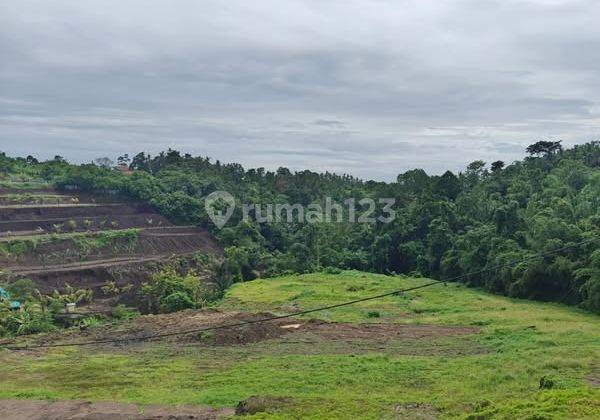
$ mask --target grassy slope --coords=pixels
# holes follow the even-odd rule
[[[0,352],[0,382],[0,397],[109,399],[145,403],[195,403],[230,406],[251,395],[294,396],[294,402],[272,416],[287,418],[294,416],[321,418],[352,417],[369,418],[392,417],[394,405],[405,403],[428,403],[441,410],[442,418],[476,414],[484,418],[598,418],[600,414],[600,389],[592,389],[584,378],[600,367],[600,318],[565,306],[515,300],[491,295],[453,285],[435,286],[408,294],[337,309],[312,315],[331,321],[480,325],[483,331],[477,336],[396,343],[385,349],[362,349],[355,344],[320,342],[310,345],[283,339],[240,347],[206,349],[195,347],[174,350],[164,345],[150,344],[125,351],[78,349],[54,351],[42,357],[25,357]],[[336,275],[316,274],[255,281],[234,286],[220,306],[229,309],[266,310],[282,312],[319,306],[423,283],[425,279],[409,279],[351,272]],[[556,381],[553,390],[539,390],[539,380],[544,375]],[[439,348],[464,349],[464,354],[435,352]],[[407,355],[408,347],[424,348],[422,353]],[[471,355],[470,349],[483,347],[489,352]],[[368,317],[371,311],[379,311],[381,318]]]

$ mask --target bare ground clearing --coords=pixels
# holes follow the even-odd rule
[[[16,236],[51,233],[55,232],[56,226],[64,225],[69,222],[74,223],[76,226],[73,231],[76,232],[113,230],[116,227],[121,229],[160,226],[166,227],[171,225],[164,217],[154,213],[136,213],[134,214],[92,215],[72,216],[67,215],[62,217],[48,218],[37,218],[22,220],[16,220],[0,221],[0,236]]]
[[[217,419],[223,416],[232,416],[235,412],[234,408],[216,408],[201,406],[184,405],[180,406],[170,406],[152,405],[141,407],[134,404],[130,404],[111,402],[94,402],[73,400],[63,401],[19,400],[0,400],[0,409],[1,417],[6,420],[56,420],[63,419],[126,420],[133,419],[137,420],[156,419],[199,419],[208,420]]]
[[[108,281],[114,281],[121,286],[129,284],[137,285],[146,280],[165,263],[188,259],[188,263],[182,262],[180,267],[196,268],[193,257],[199,253],[220,256],[224,252],[207,230],[192,226],[175,226],[147,205],[114,195],[98,196],[75,193],[62,194],[50,189],[38,191],[78,202],[66,205],[32,205],[0,206],[0,245],[6,244],[7,252],[0,254],[0,265],[3,269],[2,277],[10,282],[25,277],[29,277],[44,294],[56,289],[62,290],[66,282],[75,287],[93,289],[95,294]],[[135,227],[140,231],[136,237],[127,234],[108,236],[94,240],[96,232],[122,231]],[[23,196],[36,196],[28,191],[22,191]],[[11,247],[11,241],[23,241],[15,244],[15,252]]]
[[[170,314],[150,315],[141,316],[131,321],[116,325],[108,325],[82,330],[75,329],[31,337],[28,341],[30,345],[115,340],[115,343],[105,343],[100,346],[125,348],[138,345],[143,337],[165,334],[179,334],[160,338],[173,344],[194,345],[210,347],[238,346],[286,337],[300,340],[300,345],[308,339],[308,344],[313,344],[317,341],[323,342],[347,344],[365,343],[371,350],[375,346],[385,346],[390,343],[406,340],[412,342],[420,340],[432,340],[448,337],[469,336],[477,333],[481,330],[475,327],[431,325],[399,324],[365,324],[331,323],[319,320],[282,319],[264,322],[254,322],[272,316],[270,313],[251,313],[211,310],[187,310]],[[242,326],[218,329],[203,332],[198,330],[246,322],[251,322]],[[351,345],[350,350],[356,347]]]

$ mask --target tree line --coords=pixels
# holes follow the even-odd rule
[[[526,158],[508,165],[500,161],[489,163],[474,161],[458,174],[448,171],[440,175],[430,175],[420,168],[399,174],[396,181],[390,183],[361,180],[351,176],[307,171],[292,172],[284,167],[272,172],[263,168],[247,169],[236,163],[225,164],[206,157],[196,157],[170,149],[155,156],[142,152],[130,158],[124,155],[117,160],[122,165],[127,164],[133,173],[127,176],[107,165],[97,164],[71,165],[59,156],[49,161],[39,162],[33,157],[13,158],[0,154],[0,174],[23,173],[44,178],[60,188],[73,188],[99,193],[120,193],[151,204],[161,213],[175,222],[196,224],[210,229],[226,248],[226,259],[218,275],[233,281],[245,281],[261,276],[309,272],[329,267],[427,276],[439,279],[459,277],[467,284],[505,295],[579,305],[600,313],[600,142],[592,142],[564,150],[560,142],[540,141],[528,146]],[[215,229],[204,210],[204,197],[216,190],[227,190],[241,203],[323,205],[326,196],[339,203],[349,198],[395,198],[396,219],[391,223],[350,224],[347,218],[335,223],[259,223],[243,219],[240,205],[224,229]]]

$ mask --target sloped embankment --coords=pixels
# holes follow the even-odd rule
[[[32,279],[42,291],[63,287],[66,282],[76,287],[86,287],[97,288],[111,280],[120,284],[140,282],[167,260],[201,254],[222,255],[222,250],[206,230],[195,227],[173,225],[146,205],[124,201],[108,201],[106,197],[66,195],[62,199],[58,193],[45,190],[36,193],[28,192],[21,200],[15,192],[0,194],[0,203],[0,265],[4,270],[3,276],[14,279],[26,277]],[[51,195],[54,205],[43,201]]]

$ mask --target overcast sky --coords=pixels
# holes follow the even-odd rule
[[[59,154],[75,161],[89,161],[97,157],[149,151],[153,154],[169,147],[251,167],[327,170],[387,181],[409,168],[421,167],[432,173],[461,169],[475,159],[512,161],[522,157],[525,145],[540,139],[563,139],[566,145],[600,139],[600,1],[527,0],[465,1],[239,0],[153,0],[41,1],[7,0],[0,2],[0,149],[12,155],[33,154],[44,159]]]

